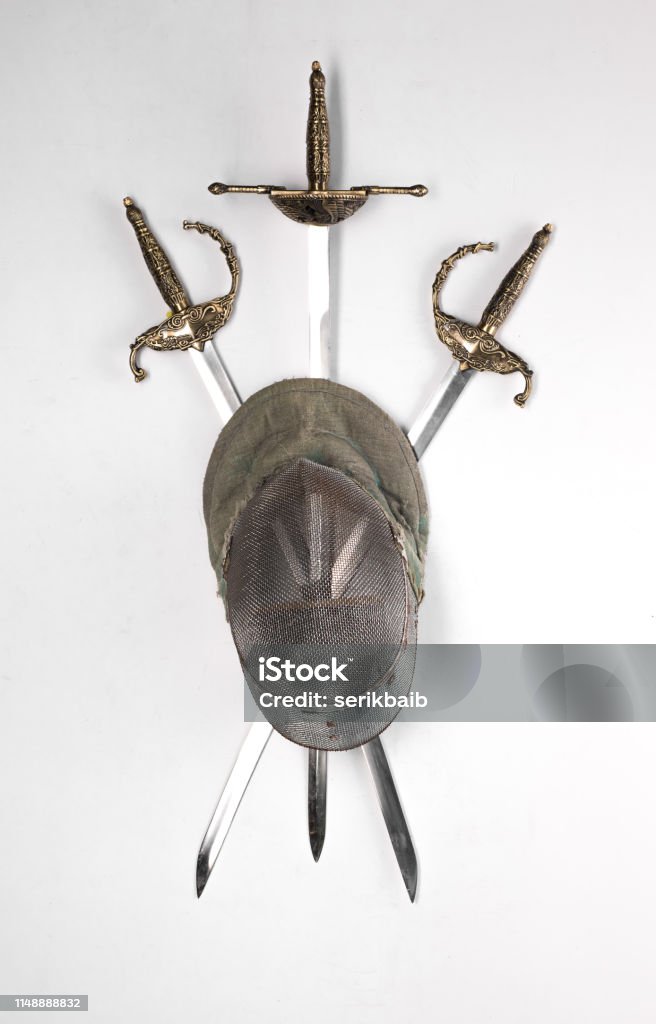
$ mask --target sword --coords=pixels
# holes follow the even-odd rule
[[[524,390],[513,398],[516,404],[522,408],[530,395],[533,373],[524,360],[495,340],[495,334],[514,306],[529,278],[539,257],[548,243],[553,229],[550,223],[535,233],[528,247],[504,278],[486,307],[477,328],[447,314],[440,308],[441,289],[455,263],[467,254],[493,250],[493,243],[478,243],[461,247],[442,263],[433,284],[433,307],[436,331],[440,340],[448,347],[456,363],[451,366],[429,398],[407,434],[418,459],[422,457],[448,414],[476,371],[493,371],[503,375],[518,372],[523,376],[525,383]]]
[[[426,186],[396,187],[364,186],[347,190],[334,190],[329,188],[330,166],[330,142],[324,78],[319,61],[314,61],[310,78],[310,98],[306,138],[306,167],[309,187],[305,190],[292,190],[279,186],[234,186],[217,182],[208,187],[215,196],[230,193],[267,194],[272,203],[289,218],[307,226],[308,236],[309,376],[330,378],[331,372],[330,323],[330,227],[351,216],[364,205],[369,196],[399,194],[420,197],[427,193]],[[308,823],[311,848],[315,861],[319,859],[325,840],[327,796],[327,755],[326,751],[308,750]],[[389,770],[378,782],[382,788],[391,787],[390,802],[401,808]],[[401,812],[400,817],[407,839],[407,846],[412,849],[409,833]],[[376,773],[381,760],[380,756],[371,769]]]
[[[306,159],[307,189],[294,189],[272,185],[232,185],[216,182],[209,186],[209,191],[216,195],[239,193],[254,195],[266,195],[276,208],[291,219],[308,227],[309,353],[310,376],[330,377],[329,228],[352,216],[365,205],[370,196],[393,195],[425,196],[428,190],[424,185],[402,186],[360,186],[347,189],[330,189],[330,135],[325,90],[325,77],[318,61],[313,61],[310,79],[310,96],[306,136]]]
[[[309,373],[310,377],[331,378],[332,356],[330,340],[330,226],[309,224],[307,228],[308,254],[309,354]],[[310,78],[310,98],[306,137],[306,155],[308,191],[314,195],[321,194],[324,209],[329,188],[330,166],[330,141],[324,77],[319,62],[314,61]],[[327,823],[328,754],[326,750],[308,749],[308,827],[311,852],[316,863],[319,859],[324,845]],[[382,788],[395,787],[390,772],[378,779],[378,785]],[[394,791],[387,799],[400,808],[398,797]],[[403,819],[402,828],[409,839],[408,827]],[[380,758],[372,768],[372,772],[378,772]]]
[[[311,377],[330,378],[332,365],[330,338],[330,226],[308,224],[307,228],[309,339],[309,373]],[[306,160],[309,191],[327,191],[330,172],[330,149],[329,126],[325,93],[325,79],[318,62],[314,62],[310,78],[310,97],[306,136]],[[311,850],[314,860],[318,862],[324,846],[327,823],[328,754],[325,750],[308,749],[307,798],[308,830]]]

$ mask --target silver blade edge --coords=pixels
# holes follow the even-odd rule
[[[414,450],[418,460],[422,457],[439,429],[467,384],[476,371],[472,369],[461,370],[459,363],[454,361],[442,378],[437,387],[432,390],[428,400],[407,434],[408,439]]]
[[[330,229],[326,227],[310,226],[307,230],[308,260],[309,355],[309,376],[329,379],[331,375],[330,314]]]
[[[196,876],[197,894],[199,899],[205,887],[252,775],[273,731],[268,722],[255,722],[251,726],[239,752],[229,777],[223,790],[199,850]]]
[[[309,377],[331,379],[330,311],[330,227],[308,226],[307,231],[309,338]],[[327,751],[310,749],[308,753],[308,828],[311,849],[315,862],[319,860],[324,844],[326,828],[327,782]]]
[[[417,887],[418,871],[416,855],[391,772],[380,737],[376,737],[362,747],[374,782],[379,802],[392,845],[410,900],[414,903]]]
[[[213,338],[206,342],[202,353],[193,348],[189,349],[193,363],[216,408],[223,426],[242,404],[240,397],[216,348]]]
[[[311,850],[315,863],[319,860],[324,844],[326,832],[327,784],[327,754],[326,750],[309,749],[308,754],[308,826]]]

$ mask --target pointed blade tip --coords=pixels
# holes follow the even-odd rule
[[[197,898],[200,899],[207,884],[211,870],[201,851],[198,858],[196,873],[196,884]]]
[[[418,867],[416,857],[414,853],[414,849],[411,850],[411,862],[407,869],[403,874],[403,878],[410,901],[414,904],[416,898],[418,882]]]
[[[324,844],[323,837],[320,838],[322,839],[311,837],[310,841],[311,851],[314,860],[317,864],[320,859]]]

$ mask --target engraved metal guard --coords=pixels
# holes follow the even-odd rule
[[[525,383],[524,390],[513,398],[515,403],[522,408],[530,395],[533,372],[522,358],[500,344],[494,337],[497,330],[507,317],[522,291],[540,255],[548,243],[552,230],[552,225],[548,224],[535,234],[529,246],[504,278],[485,310],[478,326],[473,326],[444,312],[440,306],[440,293],[448,275],[455,263],[467,254],[494,250],[493,243],[478,243],[461,247],[442,263],[436,276],[432,291],[435,326],[439,339],[450,349],[452,356],[459,362],[461,371],[472,369],[482,371],[489,370],[501,374],[522,373]]]
[[[329,126],[325,94],[325,77],[318,61],[313,61],[310,79],[310,98],[306,142],[306,160],[308,187],[304,190],[295,190],[273,185],[247,186],[226,185],[218,181],[209,186],[209,191],[216,195],[231,193],[266,194],[279,211],[294,221],[308,225],[331,226],[351,216],[360,209],[371,195],[409,195],[420,197],[427,193],[427,188],[420,184],[409,187],[398,187],[362,186],[338,191],[329,187],[330,169],[330,149]]]
[[[124,201],[127,217],[133,227],[149,270],[166,304],[170,307],[171,313],[165,320],[139,335],[131,346],[129,363],[136,382],[142,381],[147,374],[137,363],[137,353],[143,346],[160,351],[195,349],[202,352],[207,341],[226,324],[231,315],[240,275],[239,265],[232,246],[217,229],[199,222],[183,221],[183,227],[207,234],[220,245],[231,274],[231,288],[227,294],[196,305],[192,304],[170,263],[165,252],[146,223],[141,211],[127,196]]]

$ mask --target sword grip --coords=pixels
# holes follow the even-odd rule
[[[483,312],[479,325],[480,329],[493,336],[509,314],[520,295],[540,255],[548,243],[553,228],[551,224],[547,224],[533,236],[531,243],[520,258],[506,275]]]
[[[325,191],[329,188],[330,166],[330,149],[329,126],[325,94],[325,77],[318,61],[313,61],[310,79],[310,98],[307,127],[306,144],[306,162],[309,191]]]
[[[146,223],[141,211],[129,196],[123,200],[126,211],[126,215],[134,230],[149,271],[162,297],[167,305],[174,313],[182,311],[192,305],[183,287],[171,265],[165,252]]]

